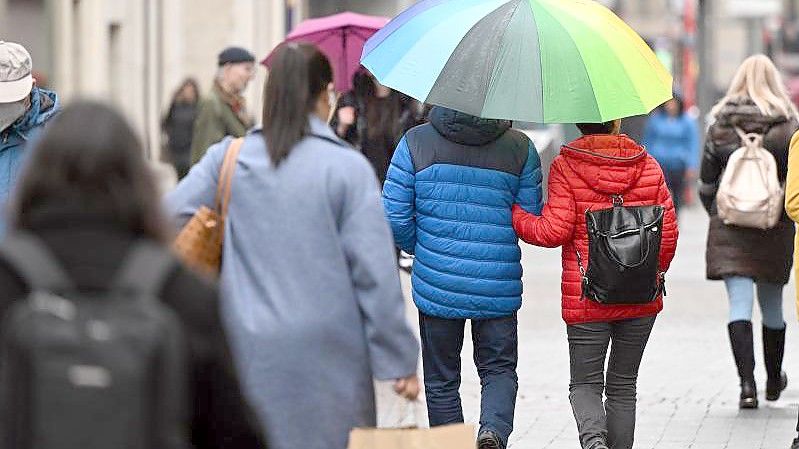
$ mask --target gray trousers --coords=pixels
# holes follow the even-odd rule
[[[581,444],[584,449],[590,448],[599,441],[605,442],[610,449],[629,449],[633,448],[636,407],[636,382],[641,359],[655,320],[655,316],[620,321],[588,323],[567,326],[570,357],[570,400],[577,425]],[[605,375],[605,361],[610,343],[610,354]],[[603,391],[606,398],[603,405]]]

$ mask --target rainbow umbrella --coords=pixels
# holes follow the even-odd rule
[[[444,106],[482,117],[549,123],[602,122],[623,117],[645,114],[672,97],[672,78],[640,36],[607,8],[591,0],[422,0],[404,11],[378,32],[365,44],[361,62],[383,84],[426,103]]]

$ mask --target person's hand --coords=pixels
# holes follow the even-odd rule
[[[339,124],[349,126],[354,125],[355,121],[356,112],[354,107],[350,106],[341,107],[338,111],[338,120]]]
[[[396,380],[394,384],[394,392],[405,399],[413,401],[417,398],[420,392],[420,386],[418,376],[415,374]]]

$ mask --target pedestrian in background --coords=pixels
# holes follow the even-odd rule
[[[227,320],[248,395],[256,406],[270,437],[270,447],[280,449],[345,449],[351,428],[376,426],[373,378],[395,381],[395,391],[412,400],[419,392],[417,376],[418,345],[406,321],[403,296],[394,260],[390,232],[381,208],[375,174],[368,161],[336,136],[326,122],[335,104],[331,67],[326,57],[312,45],[289,43],[277,51],[265,89],[263,128],[246,135],[235,168],[225,230],[221,284]],[[167,198],[168,208],[183,226],[201,206],[213,207],[220,168],[232,139],[227,139],[211,148],[201,161]]]
[[[726,225],[718,215],[716,198],[722,174],[732,153],[743,145],[736,128],[746,133],[754,133],[764,136],[763,147],[776,158],[779,182],[785,183],[788,164],[788,150],[791,137],[799,126],[796,109],[790,100],[779,73],[770,59],[762,54],[746,58],[739,68],[725,96],[714,106],[702,158],[700,176],[700,198],[710,217],[706,254],[707,278],[711,280],[724,280],[730,305],[728,331],[741,386],[740,408],[755,408],[759,405],[754,375],[754,360],[752,314],[755,286],[763,321],[763,349],[767,375],[766,400],[777,400],[788,382],[782,369],[785,338],[785,324],[782,311],[782,288],[789,281],[795,230],[792,221],[784,213],[775,227],[766,230]]]
[[[523,241],[543,247],[563,247],[562,316],[567,325],[570,362],[570,398],[583,449],[629,449],[633,448],[636,414],[636,383],[641,360],[657,315],[663,308],[663,285],[655,291],[655,297],[623,304],[604,304],[588,296],[585,287],[592,269],[586,263],[594,257],[590,252],[586,211],[607,209],[613,206],[661,206],[663,211],[662,230],[657,270],[662,274],[667,271],[675,253],[677,241],[676,213],[660,167],[644,148],[625,135],[619,135],[621,120],[606,123],[577,125],[584,136],[564,146],[550,168],[547,203],[539,217],[514,206],[513,221],[514,227]],[[595,267],[597,271],[615,269],[615,267]],[[610,354],[605,371],[605,363],[610,343]],[[613,298],[620,301],[640,298]],[[607,399],[603,405],[603,392]]]
[[[691,180],[696,179],[697,169],[699,164],[700,152],[699,132],[696,120],[685,111],[682,98],[675,94],[674,98],[668,101],[654,112],[647,123],[642,144],[646,148],[647,152],[657,160],[662,169],[674,203],[675,209],[678,213],[683,205],[686,185],[691,185]]]
[[[58,97],[55,93],[41,89],[36,86],[32,74],[32,60],[27,50],[19,44],[0,41],[0,235],[5,225],[4,217],[5,204],[14,186],[28,142],[35,138],[48,121],[56,115],[59,109]]]
[[[166,254],[167,230],[154,184],[145,162],[143,149],[133,130],[115,110],[101,104],[78,102],[69,107],[47,128],[28,159],[15,196],[9,239],[14,239],[15,231],[24,231],[42,242],[80,293],[98,296],[110,290],[127,255],[142,242],[163,246]],[[176,416],[161,416],[149,425],[154,436],[157,428],[172,436],[168,441],[173,445],[185,438],[197,449],[265,448],[257,418],[243,399],[222,322],[216,290],[175,262],[157,294],[158,298],[179,318],[187,345],[189,366],[184,368],[189,374],[183,381],[188,384],[185,408],[188,413],[185,421],[170,422]],[[0,265],[0,316],[5,316],[14,303],[25,298],[33,287],[4,260]],[[0,427],[5,431],[21,430],[8,424],[22,411],[0,414],[5,421]],[[48,407],[68,407],[68,401],[58,405],[56,385],[50,385]],[[113,381],[124,384],[127,373],[119,372]],[[165,370],[175,360],[161,360],[160,370]],[[23,449],[27,447],[4,443],[3,447]],[[43,425],[58,427],[62,423],[48,422]],[[94,343],[98,355],[102,353],[98,343]],[[0,329],[7,339],[9,329]],[[174,447],[187,447],[185,442]],[[31,435],[23,435],[21,442]]]
[[[198,105],[200,94],[197,82],[192,78],[187,78],[174,93],[169,109],[162,122],[162,127],[167,136],[167,145],[170,159],[180,179],[184,178],[191,166],[191,151],[195,120],[197,116]]]
[[[541,207],[541,163],[534,145],[524,134],[511,129],[511,121],[483,119],[442,107],[434,107],[430,114],[430,123],[413,128],[405,134],[394,153],[383,192],[384,205],[398,248],[416,256],[412,273],[413,299],[418,309],[422,344],[425,388],[430,426],[460,423],[464,421],[459,392],[461,373],[461,355],[466,320],[471,320],[474,360],[482,383],[479,449],[505,449],[512,430],[518,384],[516,368],[518,359],[517,311],[521,307],[522,283],[521,251],[511,221],[511,208],[514,202],[537,214]]]
[[[354,89],[342,97],[334,120],[332,124],[338,136],[352,144],[362,152],[371,163],[382,185],[385,181],[389,165],[395,149],[405,131],[419,124],[419,113],[416,102],[408,97],[381,84],[365,69],[356,74],[354,81]]]
[[[200,103],[198,115],[195,123],[191,154],[193,164],[199,161],[211,145],[220,141],[226,136],[242,137],[253,126],[253,122],[246,107],[246,103],[242,94],[255,74],[254,57],[248,50],[238,47],[229,47],[221,52],[218,56],[218,70],[212,87],[209,93]]]

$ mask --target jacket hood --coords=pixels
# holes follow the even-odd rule
[[[644,148],[626,135],[593,135],[582,137],[564,146],[561,151],[561,155],[565,158],[566,162],[587,185],[592,186],[595,190],[604,194],[623,194],[639,179],[646,164],[647,154]]]
[[[462,145],[481,146],[494,142],[513,126],[511,121],[479,118],[465,113],[442,107],[436,106],[430,111],[430,122],[437,132],[449,141]]]
[[[770,128],[781,123],[787,122],[789,118],[785,116],[772,116],[764,115],[751,99],[746,98],[742,99],[732,100],[722,107],[716,116],[716,120],[715,125],[723,127],[739,127],[746,132],[752,132],[762,134],[766,133]]]
[[[21,135],[26,136],[30,130],[41,125],[58,113],[60,107],[57,95],[53,92],[34,87],[31,93],[31,106],[27,113],[12,127]]]

